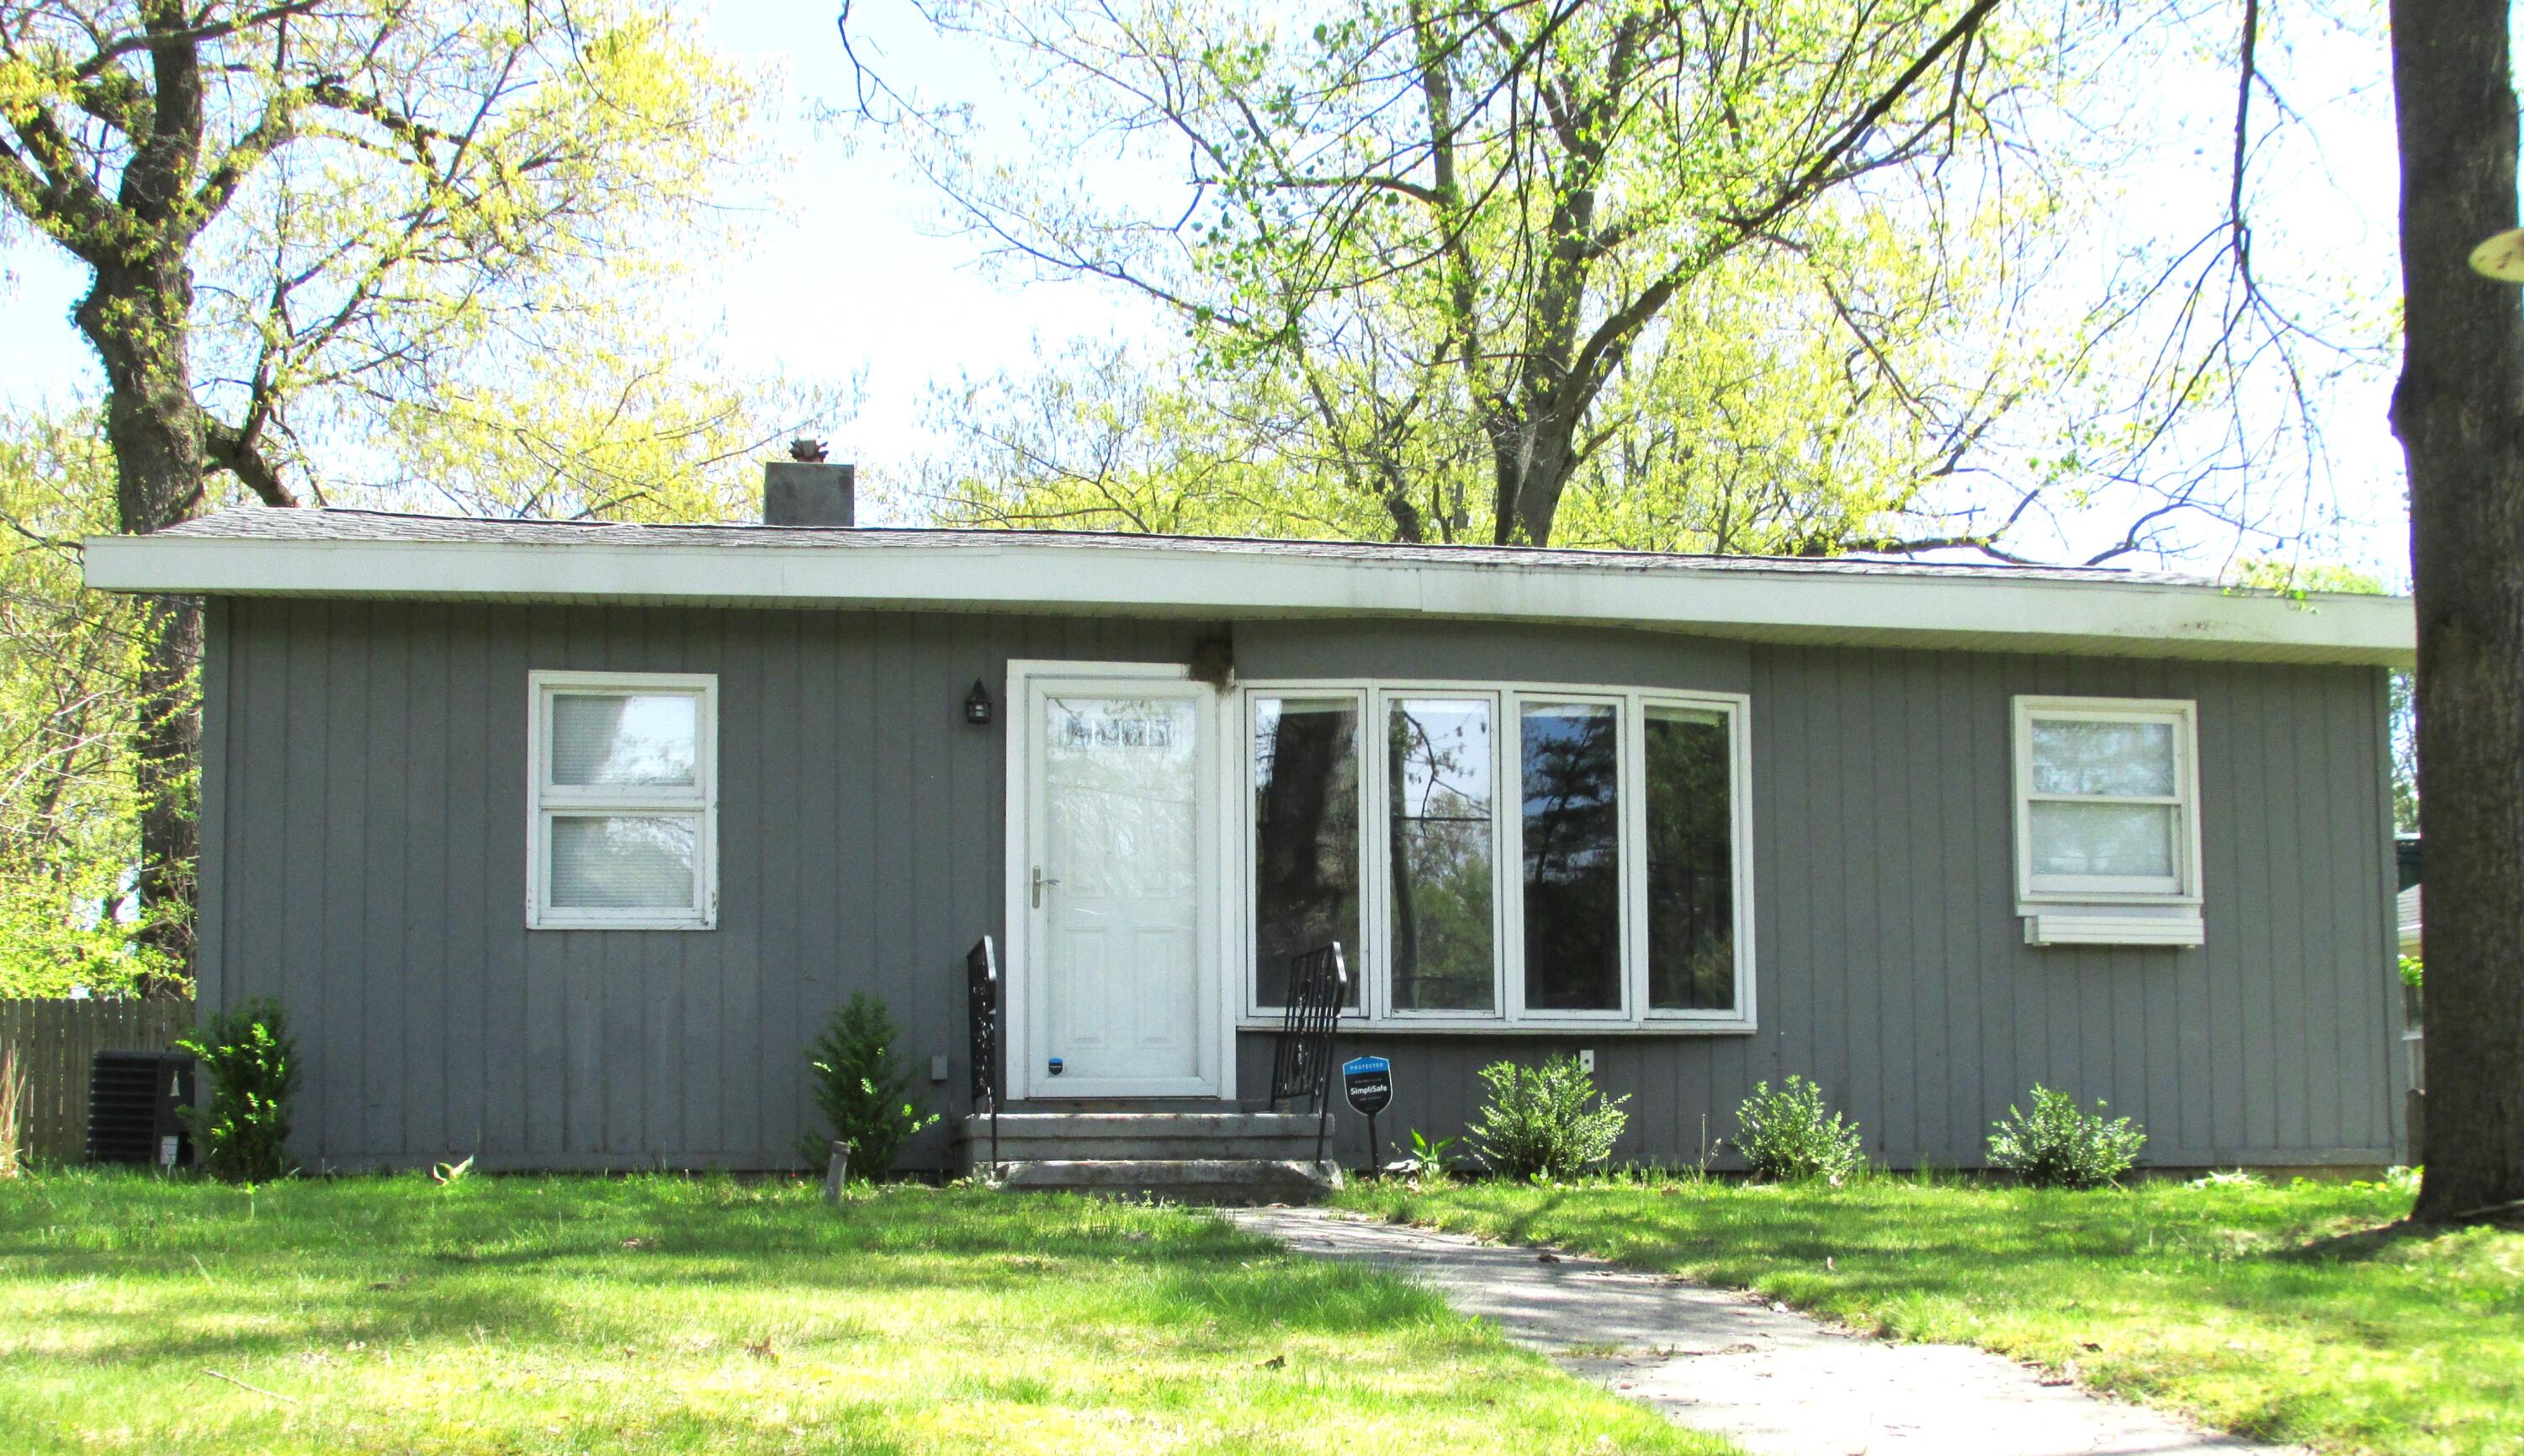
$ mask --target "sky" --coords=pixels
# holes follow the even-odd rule
[[[799,380],[865,379],[855,416],[834,427],[834,457],[880,468],[915,458],[928,442],[920,416],[927,392],[964,376],[1025,370],[1037,355],[1075,337],[1155,338],[1168,327],[1143,305],[1088,284],[1006,276],[987,264],[979,244],[942,228],[936,199],[883,142],[817,119],[849,99],[832,3],[723,0],[708,18],[711,39],[728,54],[781,73],[784,109],[770,138],[782,158],[769,184],[730,199],[753,223],[750,248],[696,268],[686,295],[692,322],[713,336],[721,358],[774,367]],[[2292,27],[2267,47],[2274,90],[2263,115],[2283,104],[2295,118],[2283,139],[2255,157],[2257,255],[2268,277],[2352,278],[2371,292],[2394,282],[2394,171],[2384,55],[2379,44],[2292,8]],[[0,249],[0,412],[62,409],[94,400],[102,381],[67,315],[85,283],[82,269],[41,242],[23,237]],[[2373,372],[2333,386],[2324,413],[2339,523],[2307,552],[2406,584],[2406,534],[2398,451],[2382,420],[2389,380]],[[2131,78],[2133,109],[2174,118],[2177,135],[2197,130],[2196,145],[2167,149],[2128,181],[2119,225],[2134,232],[2221,206],[2232,80],[2206,57],[2196,69],[2154,69]],[[975,102],[1005,146],[1022,116],[976,56],[928,33],[904,0],[855,0],[852,33],[880,51],[894,79]],[[2098,258],[2117,244],[2099,238]]]

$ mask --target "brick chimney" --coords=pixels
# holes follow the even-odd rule
[[[825,443],[811,438],[801,438],[792,442],[789,461],[764,463],[763,523],[770,526],[849,527],[854,524],[854,465],[848,463],[827,463]]]

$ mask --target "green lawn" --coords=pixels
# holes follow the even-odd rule
[[[2397,1231],[2410,1198],[2381,1187],[2191,1188],[2165,1183],[2078,1194],[1883,1177],[1849,1186],[1784,1189],[1691,1181],[1552,1189],[1485,1183],[1422,1194],[1396,1185],[1353,1188],[1342,1200],[1356,1210],[1524,1242],[1548,1242],[1765,1293],[1893,1337],[1968,1342],[2073,1372],[2084,1383],[2188,1411],[2238,1432],[2339,1450],[2402,1453],[2524,1453],[2524,1231]]]
[[[0,1452],[1283,1452],[1724,1453],[1732,1449],[1563,1376],[1425,1293],[1382,1276],[1302,1260],[1193,1213],[1080,1200],[904,1188],[864,1194],[837,1214],[807,1185],[674,1179],[473,1179],[444,1191],[418,1177],[292,1182],[259,1191],[65,1173],[0,1184]]]

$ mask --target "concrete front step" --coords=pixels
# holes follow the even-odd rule
[[[1319,1121],[1315,1116],[1287,1113],[1223,1111],[1215,1112],[1007,1112],[998,1117],[996,1159],[1000,1162],[1082,1161],[1092,1162],[1310,1161],[1316,1156]],[[958,1142],[968,1169],[991,1161],[991,1119],[979,1115],[967,1117],[958,1130]]]
[[[1191,1203],[1244,1205],[1316,1202],[1342,1186],[1337,1165],[1300,1160],[1243,1159],[1045,1159],[1003,1162],[997,1187],[1014,1190],[1072,1191],[1103,1196],[1163,1198]]]

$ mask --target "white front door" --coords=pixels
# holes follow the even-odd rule
[[[1027,813],[1020,898],[1026,919],[1023,1075],[1023,1094],[1038,1097],[1196,1096],[1221,1094],[1222,1003],[1215,964],[1215,696],[1209,687],[1180,680],[1028,675],[1026,695]]]

